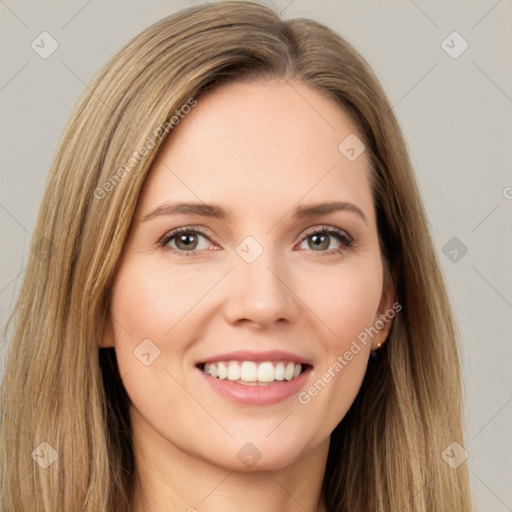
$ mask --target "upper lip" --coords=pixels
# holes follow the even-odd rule
[[[198,361],[197,364],[220,362],[221,361],[248,361],[261,362],[268,361],[272,362],[285,361],[307,365],[311,365],[311,361],[307,358],[287,351],[236,351],[232,352],[219,354]]]

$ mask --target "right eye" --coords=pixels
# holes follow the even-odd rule
[[[161,240],[160,245],[175,252],[186,256],[195,254],[195,251],[207,250],[217,248],[204,233],[196,229],[186,228],[179,228],[170,232]],[[191,253],[189,254],[182,254],[184,253]]]

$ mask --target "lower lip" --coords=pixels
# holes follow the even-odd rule
[[[214,391],[227,398],[238,403],[248,405],[271,405],[285,400],[298,392],[304,386],[312,367],[307,367],[305,371],[296,378],[289,381],[284,380],[274,384],[257,386],[238,384],[232,381],[215,378],[205,374],[201,369],[197,368],[197,370],[211,387]]]

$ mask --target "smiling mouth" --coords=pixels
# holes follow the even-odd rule
[[[217,361],[219,362],[201,363],[196,366],[210,377],[220,380],[224,380],[247,386],[265,386],[277,384],[294,380],[307,370],[310,365],[297,363],[289,361],[264,361],[260,362],[248,361]]]

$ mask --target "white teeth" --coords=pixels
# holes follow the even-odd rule
[[[224,363],[220,362],[217,366],[218,376],[219,379],[225,379],[227,376],[227,367]]]
[[[274,375],[275,380],[281,381],[284,380],[285,376],[285,368],[284,363],[280,362],[275,366]]]
[[[250,361],[244,361],[241,366],[241,371],[240,380],[248,382],[254,382],[258,380],[258,374],[257,367],[255,363]]]
[[[292,380],[294,373],[295,366],[294,363],[290,362],[289,362],[286,367],[285,372],[285,379],[289,381],[290,380]]]
[[[210,364],[209,374],[213,377],[218,377],[218,374],[217,365],[213,363]]]
[[[274,367],[271,362],[264,362],[259,365],[258,370],[258,378],[257,380],[261,382],[272,382],[274,379]]]
[[[256,385],[259,383],[270,383],[275,381],[292,380],[298,377],[302,372],[303,368],[301,364],[286,361],[276,362],[265,361],[258,364],[252,361],[223,361],[214,363],[205,363],[203,369],[204,373],[215,378],[224,379],[242,384],[249,383]]]
[[[240,367],[238,363],[234,361],[229,362],[228,370],[227,379],[232,381],[236,381],[240,379],[241,377],[241,372]]]

